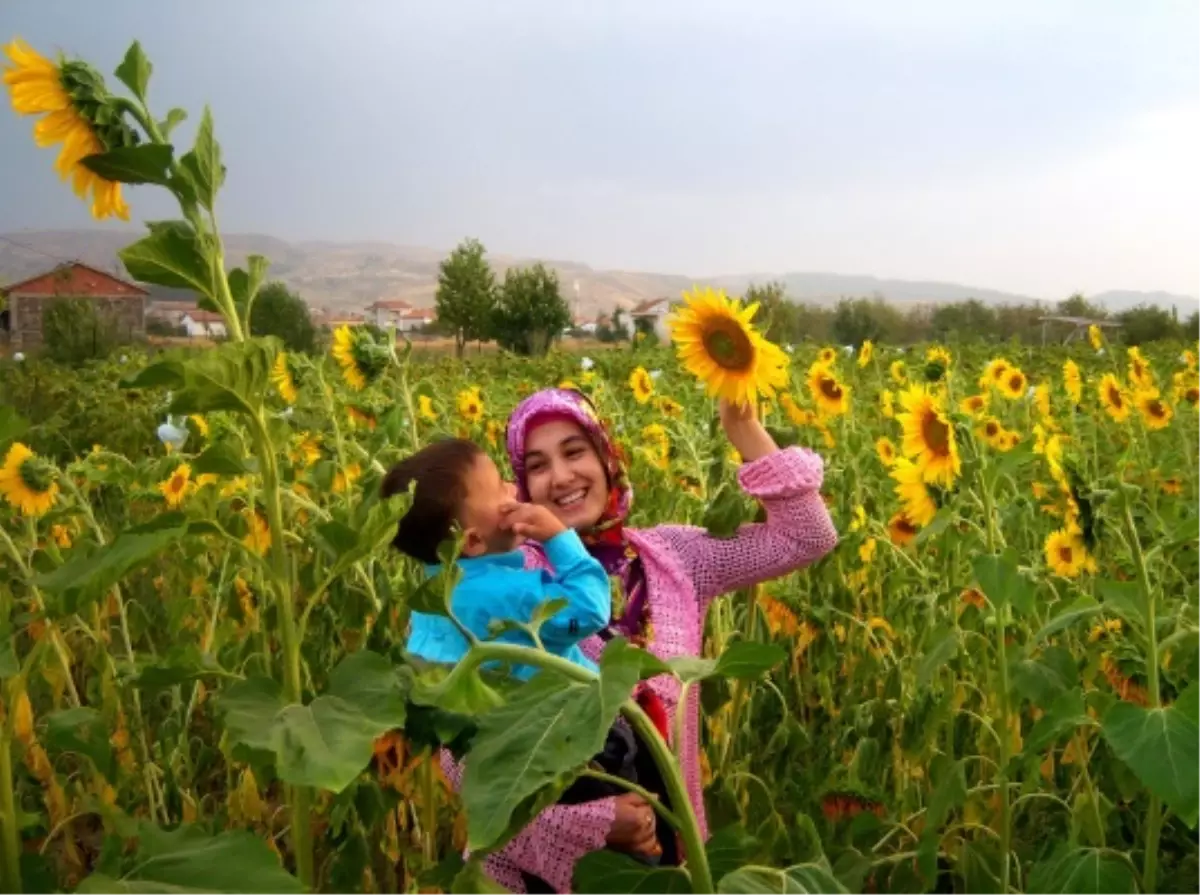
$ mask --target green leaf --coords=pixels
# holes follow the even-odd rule
[[[713,677],[729,679],[755,679],[776,666],[786,658],[786,650],[776,644],[769,644],[756,641],[738,641],[731,645],[715,660],[689,656],[682,656],[670,659],[666,664],[683,681],[689,683]]]
[[[168,832],[144,821],[140,826],[137,853],[127,874],[117,878],[96,873],[83,881],[77,891],[92,893],[190,893],[194,892],[235,893],[301,893],[303,889],[299,881],[280,866],[279,860],[261,837],[247,831],[229,831],[211,835],[192,825],[183,825],[173,831]]]
[[[758,841],[739,824],[733,824],[723,828],[711,836],[705,846],[705,850],[709,865],[710,873],[714,882],[719,883],[722,878],[752,860],[759,845]]]
[[[454,878],[449,891],[454,895],[507,895],[508,890],[501,886],[486,873],[484,866],[486,855],[480,854],[471,856]]]
[[[117,252],[130,276],[141,282],[181,289],[190,289],[210,298],[216,294],[212,265],[202,249],[195,231],[186,223],[179,220],[149,224],[151,234]]]
[[[915,546],[919,546],[935,538],[944,532],[956,519],[956,513],[950,507],[943,507],[937,511],[934,518],[918,532],[913,542]]]
[[[8,631],[0,633],[0,680],[14,676],[20,671],[20,663],[16,655],[12,636]]]
[[[132,570],[148,562],[181,538],[187,531],[186,517],[180,512],[163,513],[149,522],[123,531],[107,546],[77,556],[78,550],[72,551],[71,558],[59,568],[36,577],[35,582],[42,590],[61,599],[63,608],[68,614],[77,612],[85,604],[105,593]]]
[[[727,895],[754,895],[758,893],[796,893],[802,895],[809,893],[846,893],[845,889],[826,867],[816,864],[800,864],[784,869],[753,866],[744,867],[726,875],[717,886],[718,892]]]
[[[261,676],[254,676],[235,683],[226,688],[217,699],[218,710],[224,715],[224,725],[231,742],[235,744],[241,743],[252,749],[273,751],[272,733],[276,716],[283,707],[281,687],[275,680]]]
[[[1100,613],[1103,609],[1092,597],[1084,595],[1061,609],[1040,629],[1034,637],[1032,643],[1039,643],[1059,632]]]
[[[406,688],[394,665],[380,654],[367,650],[361,650],[345,657],[330,673],[326,694],[339,698],[354,706],[373,723],[389,728],[402,728],[405,722]]]
[[[370,761],[374,742],[378,736],[394,727],[390,724],[382,724],[366,715],[351,703],[335,696],[320,696],[307,706],[292,704],[283,708],[274,720],[271,742],[272,751],[276,752],[276,769],[280,778],[286,782],[340,792],[354,781]]]
[[[145,101],[148,83],[152,70],[152,65],[142,49],[139,42],[135,40],[130,46],[121,64],[115,69],[114,74],[124,85],[128,87],[137,99]]]
[[[968,795],[964,765],[964,761],[953,761],[947,756],[938,754],[931,765],[930,778],[935,784],[927,806],[926,829],[936,831],[942,827],[952,810],[963,805]]]
[[[1024,659],[1014,662],[1010,669],[1010,685],[1013,692],[1019,696],[1042,708],[1048,707],[1057,696],[1078,684],[1078,666],[1076,660],[1067,649],[1055,645],[1044,650],[1038,659]]]
[[[210,655],[201,654],[198,647],[193,645],[179,650],[160,661],[142,666],[132,681],[134,686],[147,691],[158,691],[219,672],[221,669]]]
[[[1193,723],[1200,725],[1200,683],[1193,681],[1178,695],[1172,707]]]
[[[1035,606],[1035,592],[1033,584],[1019,572],[1015,551],[1010,547],[1003,555],[988,555],[976,557],[972,564],[975,577],[981,589],[998,611],[1007,605],[1012,605],[1017,612],[1026,616],[1033,614]]]
[[[192,472],[197,475],[210,474],[239,476],[254,471],[256,464],[247,461],[240,451],[227,443],[219,442],[211,445],[192,461]]]
[[[722,482],[711,496],[708,507],[701,523],[702,527],[712,536],[721,539],[726,539],[735,535],[740,527],[749,517],[746,501],[741,490],[732,486],[727,482]]]
[[[966,841],[962,844],[959,863],[959,869],[965,884],[964,891],[984,895],[993,895],[1002,891],[1000,872],[1000,860],[997,849],[986,841]]]
[[[265,278],[269,263],[263,255],[252,254],[247,256],[248,271],[241,268],[235,268],[229,272],[228,283],[235,304],[249,331],[250,310]]]
[[[1062,852],[1034,866],[1030,874],[1025,890],[1031,892],[1061,893],[1124,893],[1137,891],[1137,885],[1133,871],[1128,861],[1105,849],[1081,848]]]
[[[69,752],[87,756],[100,773],[110,779],[113,771],[113,754],[109,740],[110,732],[103,716],[97,710],[86,707],[77,707],[52,713],[47,716],[46,746],[51,753]]]
[[[123,387],[133,389],[164,387],[172,389],[174,393],[168,412],[184,414],[229,410],[252,415],[260,405],[269,386],[271,368],[279,345],[273,338],[247,340],[240,343],[229,342],[189,357],[185,360],[167,360],[148,366],[135,376],[123,382]]]
[[[180,108],[173,108],[168,111],[166,118],[162,121],[158,125],[164,139],[169,139],[171,132],[188,117],[185,110]]]
[[[1034,725],[1026,739],[1026,750],[1038,751],[1053,743],[1065,734],[1071,733],[1080,726],[1090,724],[1082,691],[1078,689],[1070,689],[1058,695]]]
[[[145,143],[136,146],[120,147],[85,157],[80,161],[84,166],[104,179],[125,184],[149,184],[166,185],[169,181],[169,169],[173,156],[172,146],[154,143]]]
[[[1158,796],[1191,828],[1195,829],[1200,801],[1200,731],[1188,707],[1145,708],[1118,700],[1103,716],[1102,729],[1106,740],[1113,751],[1151,792]]]
[[[931,682],[940,670],[946,666],[949,661],[958,656],[960,645],[960,635],[956,629],[948,625],[943,625],[937,629],[932,636],[933,644],[932,648],[926,652],[918,666],[917,673],[917,687],[925,687]]]
[[[0,448],[22,436],[28,428],[28,424],[17,412],[14,408],[6,405],[0,405]]]
[[[672,867],[659,867],[642,862],[628,855],[608,849],[602,849],[587,853],[577,863],[573,872],[573,891],[585,895],[589,893],[623,895],[662,893],[669,895],[692,892],[691,880],[683,869]]]
[[[215,204],[216,196],[225,179],[225,168],[221,160],[220,148],[214,136],[211,109],[205,106],[193,149],[180,158],[180,166],[187,173],[200,204],[211,211]]]
[[[1143,611],[1143,601],[1138,585],[1133,582],[1125,582],[1103,578],[1096,581],[1097,591],[1106,610],[1115,614],[1142,630],[1145,630],[1145,617]]]

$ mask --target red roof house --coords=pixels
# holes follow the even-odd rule
[[[4,292],[8,295],[9,328],[13,348],[25,350],[39,346],[43,340],[43,320],[45,311],[56,301],[74,299],[88,300],[102,313],[109,316],[117,325],[119,337],[126,339],[145,335],[145,313],[148,291],[130,282],[80,262],[70,262],[38,275],[5,287]]]

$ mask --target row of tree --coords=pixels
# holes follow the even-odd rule
[[[561,294],[557,273],[540,263],[524,268],[507,268],[502,283],[498,283],[486,256],[486,250],[477,239],[465,239],[440,265],[436,301],[437,325],[440,330],[454,336],[457,356],[461,357],[468,342],[494,340],[503,348],[521,354],[543,354],[572,322],[570,309]]]

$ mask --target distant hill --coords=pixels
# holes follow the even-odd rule
[[[370,242],[341,243],[332,241],[289,242],[261,234],[227,234],[226,247],[230,265],[243,264],[246,254],[261,253],[271,259],[270,277],[284,281],[311,305],[339,311],[359,310],[380,299],[401,299],[421,308],[434,304],[438,265],[448,250]],[[736,274],[696,279],[686,275],[595,269],[580,262],[546,259],[546,263],[558,271],[565,295],[578,317],[592,317],[654,298],[675,297],[698,281],[740,295],[750,283],[783,282],[791,299],[829,305],[844,297],[879,297],[895,303],[944,303],[974,298],[989,304],[1033,303],[1032,297],[983,288],[941,282],[882,279],[871,276],[810,272]],[[38,273],[63,260],[78,260],[118,274],[123,272],[116,252],[139,237],[137,229],[92,229],[0,233],[0,287]],[[1183,315],[1198,308],[1198,298],[1158,292],[1111,291],[1090,297],[1115,313],[1140,304],[1176,305]],[[500,277],[509,266],[529,264],[533,259],[490,254],[490,261]],[[184,291],[150,287],[155,298],[186,298]]]

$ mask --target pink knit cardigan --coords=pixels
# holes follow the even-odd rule
[[[807,449],[789,447],[743,465],[738,474],[742,489],[766,508],[766,522],[743,525],[735,536],[721,540],[694,526],[664,525],[644,530],[625,529],[630,540],[640,553],[646,574],[648,605],[655,635],[648,649],[659,658],[700,655],[706,612],[714,596],[775,578],[812,563],[834,549],[838,536],[819,491],[824,473],[821,457]],[[583,804],[550,806],[500,852],[488,857],[486,870],[497,882],[514,892],[526,892],[521,870],[542,878],[560,893],[571,893],[573,867],[583,855],[604,847],[616,812],[613,798]],[[689,694],[683,730],[682,768],[691,803],[698,816],[702,834],[707,838],[699,759],[699,697],[694,687]],[[663,675],[649,681],[673,719],[679,708],[679,683],[674,677]],[[455,788],[460,784],[461,769],[444,750],[442,765]],[[596,636],[581,644],[585,652],[595,660],[605,644]],[[535,546],[529,548],[529,564],[534,567],[547,565],[542,552]]]

